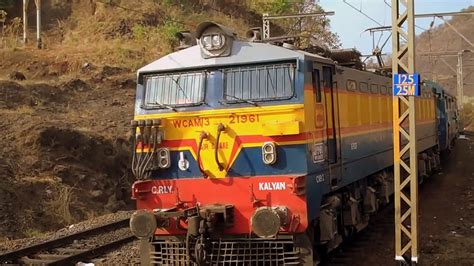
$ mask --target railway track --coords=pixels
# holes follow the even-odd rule
[[[88,260],[97,257],[136,239],[131,233],[129,229],[129,219],[127,218],[101,226],[65,236],[2,254],[0,254],[0,264],[15,264],[66,265],[73,264],[82,260]]]

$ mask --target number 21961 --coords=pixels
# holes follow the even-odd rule
[[[229,122],[230,124],[243,123],[252,123],[259,122],[259,116],[258,114],[240,115],[234,115],[234,114],[229,116],[230,122]]]

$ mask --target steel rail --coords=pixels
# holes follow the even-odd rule
[[[46,251],[61,247],[71,243],[75,240],[82,239],[102,233],[104,231],[110,231],[118,229],[125,227],[129,225],[129,218],[127,218],[90,229],[58,238],[50,240],[23,248],[1,254],[0,255],[0,264],[8,262],[14,262],[23,257],[36,254],[42,251]]]
[[[88,259],[105,253],[108,251],[130,242],[137,239],[136,237],[130,234],[130,235],[121,238],[110,242],[106,244],[91,249],[85,250],[76,254],[73,254],[67,257],[56,260],[48,265],[66,265],[75,263],[83,259]]]

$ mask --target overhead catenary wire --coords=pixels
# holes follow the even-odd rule
[[[382,26],[384,26],[376,20],[369,16],[369,15],[362,11],[362,9],[359,9],[353,5],[347,2],[347,0],[343,0],[343,4],[344,3],[360,13],[369,19],[377,24],[377,25]]]
[[[423,28],[415,24],[415,27],[421,30],[425,31],[429,30],[424,28]],[[392,7],[387,1],[388,0],[384,0],[385,5],[389,7],[389,8],[393,8]]]

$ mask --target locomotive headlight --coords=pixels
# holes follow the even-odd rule
[[[276,148],[274,143],[272,142],[267,142],[263,144],[262,149],[262,159],[264,163],[268,165],[273,164],[276,162],[277,158]]]
[[[212,36],[208,35],[207,36],[203,36],[201,39],[201,45],[207,50],[212,50]]]
[[[229,29],[223,26],[216,23],[210,22],[202,22],[197,28],[195,33],[197,41],[201,49],[201,54],[204,59],[216,57],[230,56],[231,54],[233,40],[235,39],[235,34]]]
[[[169,168],[171,164],[170,159],[170,153],[169,149],[165,148],[161,148],[157,150],[158,166],[161,168]]]
[[[201,46],[201,47],[210,52],[213,51],[220,50],[224,47],[225,43],[225,38],[222,34],[218,33],[210,33],[212,34],[207,34],[202,36],[200,40]]]
[[[222,47],[225,43],[225,37],[223,35],[220,34],[212,36],[212,45],[215,47]]]

